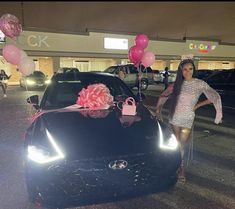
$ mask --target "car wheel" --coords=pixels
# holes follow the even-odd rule
[[[146,80],[141,80],[141,90],[145,91],[146,89],[147,91],[148,85],[148,81]]]

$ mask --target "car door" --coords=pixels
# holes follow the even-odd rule
[[[129,65],[131,66],[128,66],[129,73],[128,77],[129,75],[129,82],[131,86],[136,86],[137,82],[137,78],[138,72],[137,68],[133,65]]]
[[[116,69],[115,74],[119,77],[119,74],[121,70],[125,75],[123,79],[119,78],[125,82],[123,83],[126,83],[128,86],[129,84],[130,83],[128,73],[129,75],[128,70],[125,66],[118,66],[117,71]]]

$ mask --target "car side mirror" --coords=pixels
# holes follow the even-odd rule
[[[38,110],[39,108],[39,99],[38,95],[32,95],[34,96],[29,96],[31,97],[27,98],[27,103],[28,103],[34,106],[34,108]]]
[[[142,101],[146,99],[146,98],[145,94],[141,93],[138,92],[136,96],[138,100],[138,101]]]

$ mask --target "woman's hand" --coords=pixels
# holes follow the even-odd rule
[[[197,103],[194,107],[193,111],[195,112],[199,107]]]
[[[157,109],[156,112],[156,118],[161,121],[163,121],[162,114],[161,115],[161,110]]]

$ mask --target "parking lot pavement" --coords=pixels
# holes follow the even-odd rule
[[[234,209],[235,207],[235,147],[235,135],[233,132],[234,127],[223,126],[226,128],[230,128],[232,132],[228,132],[229,129],[220,129],[211,120],[214,116],[201,112],[197,121],[198,125],[195,125],[194,133],[191,142],[193,139],[193,160],[189,162],[186,173],[188,180],[185,184],[177,183],[176,187],[171,192],[150,195],[125,201],[102,204],[80,207],[80,209],[200,209]],[[26,98],[32,95],[37,94],[42,95],[42,92],[27,92],[18,87],[14,87],[10,86],[8,90],[8,97],[4,99],[0,93],[0,108],[1,112],[0,123],[1,127],[0,136],[0,209],[43,209],[28,202],[26,190],[23,175],[22,148],[24,132],[30,123],[29,119],[32,115],[34,111],[26,102]],[[225,121],[234,119],[234,112],[226,115]],[[166,121],[167,108],[163,112]],[[150,102],[149,107],[153,106]]]

